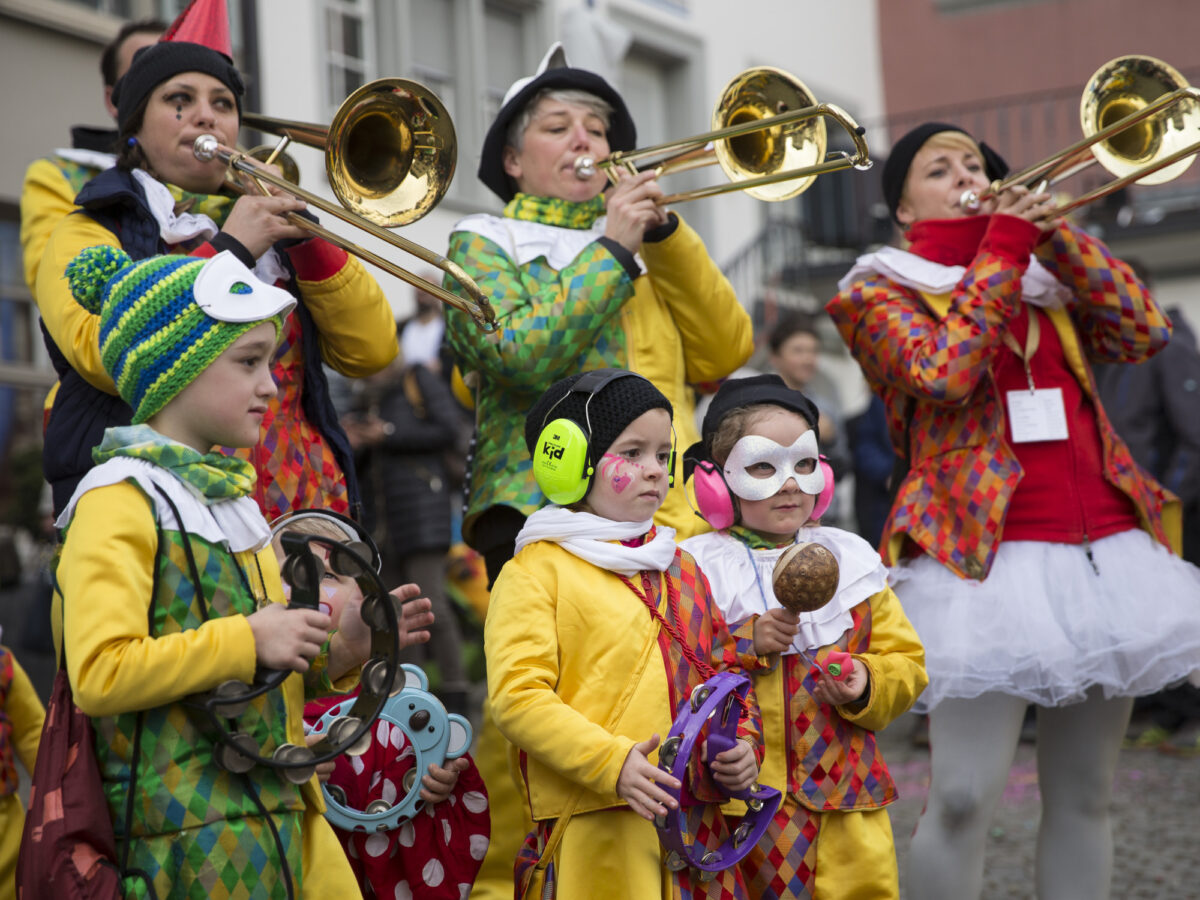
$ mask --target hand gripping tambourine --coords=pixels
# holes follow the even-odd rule
[[[282,743],[267,757],[253,736],[229,721],[243,714],[251,700],[280,687],[292,671],[259,668],[251,685],[236,680],[226,681],[212,691],[190,697],[185,702],[191,714],[198,717],[205,732],[217,742],[212,758],[221,769],[237,774],[245,773],[257,765],[281,770],[289,782],[302,785],[312,777],[316,766],[342,754],[361,755],[370,746],[370,728],[383,710],[389,696],[404,682],[399,660],[399,623],[395,599],[388,593],[378,575],[378,553],[362,530],[347,536],[365,536],[367,541],[343,542],[319,535],[284,532],[279,536],[286,556],[280,575],[292,589],[288,607],[318,609],[318,592],[325,565],[312,551],[313,543],[327,550],[330,568],[336,573],[354,578],[363,596],[360,615],[371,631],[370,659],[362,666],[359,696],[341,706],[337,720],[329,722],[320,741],[310,747]],[[350,520],[325,511],[302,511],[295,513],[284,524],[305,515],[327,518],[343,529],[359,527]]]
[[[659,751],[659,767],[670,773],[684,785],[688,783],[688,767],[697,741],[708,722],[706,762],[711,762],[716,755],[734,746],[740,713],[739,697],[744,700],[750,686],[749,677],[721,671],[694,690],[688,703],[677,717]],[[714,850],[708,850],[687,833],[686,812],[682,798],[679,806],[654,820],[662,844],[667,850],[666,866],[674,872],[689,866],[697,870],[701,881],[711,879],[715,873],[736,864],[756,845],[766,830],[781,801],[781,793],[776,789],[755,784],[748,789],[727,793],[728,798],[743,800],[747,806],[746,815],[727,840]],[[724,787],[717,782],[717,787],[724,792]]]
[[[327,806],[326,817],[334,826],[343,830],[369,833],[396,829],[422,809],[426,802],[420,797],[421,779],[431,764],[442,766],[446,760],[455,759],[467,751],[474,737],[469,721],[457,714],[448,714],[440,701],[428,691],[428,679],[421,669],[411,664],[403,664],[405,686],[388,699],[378,719],[400,728],[414,749],[414,765],[405,772],[401,787],[403,792],[392,805],[381,799],[371,801],[363,811],[349,807],[345,790],[327,782],[323,786]],[[316,723],[310,731],[320,733],[337,722],[354,701],[349,699],[329,709]]]

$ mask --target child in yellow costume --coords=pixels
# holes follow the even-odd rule
[[[32,776],[45,716],[45,710],[28,676],[7,647],[0,646],[0,900],[16,900],[15,873],[25,814],[18,792],[19,781],[16,763],[17,758]]]
[[[219,765],[218,738],[187,705],[228,681],[253,682],[259,669],[292,671],[281,685],[252,700],[234,719],[236,729],[268,757],[284,742],[304,746],[303,705],[306,690],[348,689],[362,660],[339,634],[329,639],[330,617],[315,609],[286,610],[269,528],[253,498],[255,474],[251,464],[213,449],[255,445],[269,399],[276,392],[270,365],[285,314],[296,304],[290,293],[261,281],[229,251],[211,258],[157,256],[135,263],[119,249],[104,245],[83,251],[68,268],[71,289],[81,305],[100,318],[100,357],[133,414],[133,425],[108,429],[92,456],[97,464],[82,480],[57,523],[66,532],[56,577],[61,596],[62,646],[75,703],[92,721],[101,780],[124,868],[125,892],[140,894],[149,880],[159,897],[218,898],[358,897],[358,885],[324,813],[316,776],[295,785],[278,768]]]
[[[856,534],[820,525],[813,508],[833,474],[818,464],[818,411],[811,401],[773,374],[727,381],[717,393],[704,418],[701,441],[686,453],[701,514],[720,530],[682,542],[699,562],[736,637],[752,639],[757,654],[770,658],[771,666],[752,672],[762,711],[767,750],[760,781],[785,795],[766,834],[740,864],[754,900],[834,900],[899,897],[896,857],[887,807],[897,797],[896,787],[876,743],[875,733],[908,709],[927,684],[923,648],[888,583],[878,553]],[[791,546],[810,541],[827,548],[838,561],[839,578],[832,599],[814,611],[794,613],[782,606],[771,583],[775,564]]]
[[[542,490],[555,504],[531,514],[518,536],[516,556],[504,566],[494,586],[484,633],[492,714],[501,733],[515,746],[535,828],[528,837],[516,867],[519,897],[543,875],[547,886],[538,896],[567,898],[746,897],[736,867],[705,883],[692,870],[670,871],[652,821],[678,805],[679,781],[655,765],[655,749],[693,689],[719,670],[739,671],[743,661],[692,557],[675,546],[673,529],[653,526],[652,518],[666,495],[673,458],[670,401],[645,378],[623,370],[597,370],[558,381],[534,405],[526,420],[525,437]],[[701,804],[690,808],[699,842],[715,848],[729,834],[717,803],[723,796],[709,778],[729,791],[749,788],[758,774],[758,712],[751,695],[733,747],[720,753],[687,786]]]

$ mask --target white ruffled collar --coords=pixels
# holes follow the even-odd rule
[[[876,551],[861,537],[841,529],[822,526],[806,526],[799,530],[795,542],[816,542],[830,550],[839,562],[839,583],[834,597],[821,609],[799,615],[801,629],[786,653],[799,653],[834,643],[853,625],[852,608],[887,587],[887,570]],[[735,537],[723,532],[710,532],[683,541],[682,548],[694,556],[709,582],[727,621],[739,622],[772,608],[782,608],[772,589],[772,575],[775,564],[788,547],[752,550]]]
[[[160,226],[160,236],[167,245],[173,246],[195,238],[210,240],[215,237],[220,230],[212,218],[205,214],[187,212],[175,213],[175,199],[167,187],[143,169],[133,169],[132,174],[143,189],[148,208]],[[290,279],[289,273],[272,246],[257,260],[253,270],[257,277],[269,285]]]
[[[588,246],[604,234],[606,217],[600,216],[589,229],[574,229],[517,219],[483,214],[474,214],[461,219],[451,231],[465,231],[480,235],[498,246],[520,267],[543,256],[551,268],[559,272],[572,262]],[[634,255],[641,273],[646,271],[639,255]]]
[[[551,505],[535,512],[529,516],[517,537],[515,549],[517,554],[526,546],[539,540],[557,543],[570,553],[600,568],[627,576],[650,570],[662,572],[669,568],[677,551],[674,529],[657,525],[655,536],[649,541],[637,547],[630,547],[617,542],[644,536],[654,525],[653,520],[634,522],[618,522],[589,513],[573,511],[563,507]]]
[[[967,270],[965,266],[948,266],[931,261],[905,250],[886,246],[876,251],[859,256],[852,268],[838,283],[839,290],[844,291],[854,283],[875,274],[881,275],[905,287],[927,293],[942,294],[951,290],[961,281]],[[1055,278],[1035,257],[1031,256],[1022,280],[1022,293],[1025,300],[1043,307],[1061,307],[1071,295],[1069,289]]]

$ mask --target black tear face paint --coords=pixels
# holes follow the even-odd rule
[[[178,104],[176,108],[176,120],[181,122],[182,118],[181,111],[182,113],[182,105]]]

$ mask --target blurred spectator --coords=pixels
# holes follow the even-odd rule
[[[890,511],[892,497],[891,488],[893,471],[897,460],[888,432],[885,406],[879,396],[873,393],[867,409],[846,421],[846,433],[853,464],[854,480],[854,505],[859,535],[878,548],[884,524]]]
[[[1139,365],[1094,365],[1099,395],[1115,431],[1125,440],[1136,462],[1183,501],[1183,558],[1200,566],[1200,353],[1194,333],[1177,308],[1166,310],[1174,326],[1171,340],[1163,350]],[[1135,745],[1200,752],[1200,687],[1185,684],[1136,701],[1128,739]],[[1149,289],[1153,290],[1150,273],[1139,260],[1126,260]]]
[[[401,356],[409,365],[418,364],[424,365],[433,371],[448,376],[449,368],[442,360],[445,323],[441,302],[435,296],[417,288],[415,292],[416,311],[413,316],[399,324]],[[429,270],[421,273],[421,277],[435,283],[440,283],[440,273]]]
[[[361,383],[355,408],[343,423],[357,451],[363,476],[364,494],[374,500],[375,532],[384,527],[381,548],[390,571],[385,575],[385,583],[415,582],[432,602],[435,619],[429,643],[406,649],[405,660],[424,666],[435,663],[441,686],[436,692],[449,711],[466,715],[468,686],[463,659],[460,626],[445,589],[447,556],[451,541],[452,472],[446,457],[456,455],[463,415],[447,384],[426,365],[408,363],[401,355],[388,370]]]
[[[832,467],[836,478],[843,479],[851,473],[850,454],[845,433],[842,406],[836,388],[830,380],[819,371],[820,339],[813,316],[797,311],[785,315],[770,332],[768,339],[769,363],[790,388],[801,391],[815,403],[820,414],[819,427],[820,450]],[[852,528],[845,502],[847,494],[835,492],[832,506],[822,517],[827,523]]]

